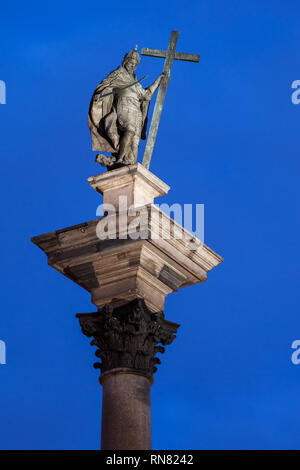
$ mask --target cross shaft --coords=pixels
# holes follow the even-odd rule
[[[152,155],[157,133],[168,84],[169,84],[172,65],[174,60],[179,60],[193,62],[199,62],[200,56],[195,54],[176,52],[176,48],[179,32],[177,31],[172,31],[167,51],[156,49],[142,48],[141,55],[163,58],[165,59],[163,70],[165,77],[162,81],[158,91],[149,132],[142,164],[148,169],[150,165]]]

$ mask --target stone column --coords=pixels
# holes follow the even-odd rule
[[[103,387],[102,420],[101,450],[118,450],[151,449],[151,429],[150,388],[153,381],[153,374],[157,369],[155,365],[161,363],[160,359],[155,357],[158,352],[162,353],[166,352],[164,346],[173,342],[179,325],[165,320],[163,312],[154,313],[149,310],[143,299],[136,299],[126,304],[118,307],[107,305],[95,313],[77,314],[83,333],[89,337],[94,337],[91,344],[97,346],[96,356],[101,359],[102,363],[96,363],[95,367],[101,369],[100,382]]]
[[[172,343],[179,325],[165,320],[163,311],[166,296],[182,288],[207,281],[207,273],[223,261],[221,257],[153,204],[155,199],[168,193],[169,186],[140,164],[137,163],[88,178],[91,187],[103,196],[103,202],[115,209],[115,216],[106,209],[104,217],[33,237],[32,241],[47,254],[49,265],[90,293],[92,302],[98,310],[94,313],[78,314],[83,333],[93,339],[92,344],[97,346],[96,354],[102,361],[95,366],[101,369],[100,382],[103,386],[102,449],[147,449],[151,447],[150,387],[156,367],[160,362],[155,353],[164,353],[164,345]],[[129,210],[131,204],[138,214],[142,208],[144,215],[136,226],[134,211]],[[106,239],[98,236],[99,224],[107,225]],[[111,229],[108,221],[115,218],[115,225]],[[126,225],[120,222],[125,213],[127,218]],[[181,311],[182,317],[189,316],[189,311]],[[127,208],[121,201],[127,199]]]
[[[119,368],[107,372],[101,375],[100,382],[103,387],[102,410],[101,443],[101,450],[126,450],[130,449],[143,450],[147,450],[152,448],[151,429],[151,405],[150,390],[153,379],[133,370],[124,368]]]

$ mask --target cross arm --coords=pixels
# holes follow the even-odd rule
[[[189,61],[192,62],[199,62],[200,58],[200,55],[196,54],[185,53],[177,52],[175,54],[175,60]]]
[[[168,51],[163,50],[146,48],[142,48],[141,51],[141,55],[148,56],[163,58],[166,58],[167,52]]]
[[[141,55],[155,57],[161,58],[165,58],[167,57],[167,53],[168,51],[158,49],[142,48],[141,51]],[[200,55],[187,53],[175,52],[174,60],[180,60],[194,62],[199,62],[200,58]]]

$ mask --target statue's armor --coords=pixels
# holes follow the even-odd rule
[[[126,131],[127,130],[133,132],[140,140],[143,124],[143,117],[141,107],[141,101],[150,100],[151,96],[149,92],[142,87],[139,83],[138,83],[128,88],[127,88],[118,94],[117,109],[118,123],[122,131]],[[122,78],[127,79],[128,83],[132,83],[134,79],[124,68],[122,71]]]
[[[105,166],[109,166],[113,165],[115,161],[122,164],[128,164],[133,163],[137,160],[138,148],[141,139],[146,140],[147,116],[149,107],[149,103],[156,89],[159,84],[158,80],[151,86],[145,90],[138,81],[133,69],[141,61],[136,49],[125,55],[121,66],[113,71],[99,84],[95,90],[90,104],[88,120],[88,124],[91,132],[92,144],[93,150],[98,150],[106,152],[110,152],[112,156],[111,161],[106,155],[98,154],[95,160]]]

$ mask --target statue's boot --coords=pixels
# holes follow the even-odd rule
[[[95,158],[95,162],[99,163],[100,164],[104,167],[108,167],[115,164],[116,162],[116,157],[108,157],[105,155],[100,153],[98,154],[97,154]]]
[[[118,164],[123,164],[124,162],[124,157],[120,157],[120,156],[116,159],[115,163]]]

